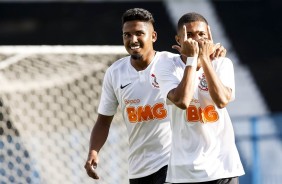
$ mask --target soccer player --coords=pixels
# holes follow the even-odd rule
[[[155,79],[154,69],[156,62],[162,58],[167,58],[166,53],[156,52],[153,47],[153,43],[157,40],[157,34],[154,29],[154,19],[149,11],[139,8],[126,10],[122,17],[122,30],[123,42],[126,49],[130,56],[122,58],[112,64],[106,71],[104,78],[100,103],[98,109],[98,117],[91,134],[88,158],[85,167],[88,175],[96,180],[100,178],[92,167],[96,167],[98,163],[98,154],[107,138],[110,126],[118,105],[120,105],[124,121],[128,132],[129,150],[128,160],[129,164],[129,174],[130,184],[164,184],[167,171],[167,166],[170,152],[171,136],[170,124],[164,99],[160,97],[160,92],[158,84]]]
[[[226,107],[230,101],[234,100],[235,96],[235,88],[233,64],[230,59],[224,57],[220,57],[213,60],[210,57],[216,48],[209,35],[209,28],[208,23],[202,15],[195,13],[188,13],[179,18],[176,39],[178,45],[172,46],[182,54],[181,57],[175,57],[173,62],[161,61],[156,64],[156,75],[161,91],[162,97],[167,99],[171,118],[172,137],[171,154],[168,167],[167,182],[176,183],[233,184],[239,183],[238,176],[244,175],[244,170],[235,144],[233,127],[229,116]],[[190,51],[184,55],[183,50]]]

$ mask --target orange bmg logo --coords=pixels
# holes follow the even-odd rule
[[[186,113],[187,121],[190,122],[199,122],[199,121],[203,123],[211,123],[216,122],[219,118],[218,112],[216,111],[214,106],[212,105],[207,106],[203,109],[199,107],[199,108],[193,105],[192,105],[187,108]]]
[[[128,119],[131,123],[135,123],[140,122],[147,121],[155,119],[159,119],[159,120],[163,119],[167,117],[167,111],[164,107],[164,104],[162,103],[158,103],[151,107],[150,105],[149,105],[134,107],[131,106],[126,108]]]

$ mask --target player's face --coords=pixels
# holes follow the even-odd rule
[[[146,54],[149,54],[153,49],[153,43],[156,41],[157,35],[153,28],[153,25],[149,23],[140,21],[129,21],[124,23],[122,31],[123,31],[123,42],[126,49],[133,59],[142,59],[146,58]]]
[[[192,38],[192,39],[197,41],[201,39],[210,39],[208,33],[208,26],[205,22],[197,21],[196,22],[192,22],[188,23],[185,24],[187,33],[187,38]],[[183,40],[181,32],[179,29],[178,34],[176,37],[176,41],[179,43]],[[183,29],[182,27],[181,29]]]

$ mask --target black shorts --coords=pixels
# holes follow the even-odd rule
[[[160,170],[159,170],[156,172],[150,175],[140,178],[130,179],[130,184],[164,184],[166,179],[167,171],[167,166],[162,167]]]
[[[239,180],[238,177],[234,177],[230,178],[226,178],[210,181],[205,182],[191,183],[180,183],[183,184],[239,184]],[[176,184],[175,182],[174,184]]]

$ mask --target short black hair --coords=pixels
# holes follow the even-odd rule
[[[208,23],[206,19],[200,14],[193,12],[189,13],[184,14],[180,19],[179,19],[177,27],[179,31],[182,28],[184,24],[198,21],[203,22],[205,22],[208,26]]]
[[[155,23],[153,16],[149,11],[142,8],[134,8],[130,9],[127,9],[129,10],[125,11],[122,17],[122,26],[125,22],[130,21],[138,20],[140,21],[149,22],[153,25],[154,25],[154,21]]]

